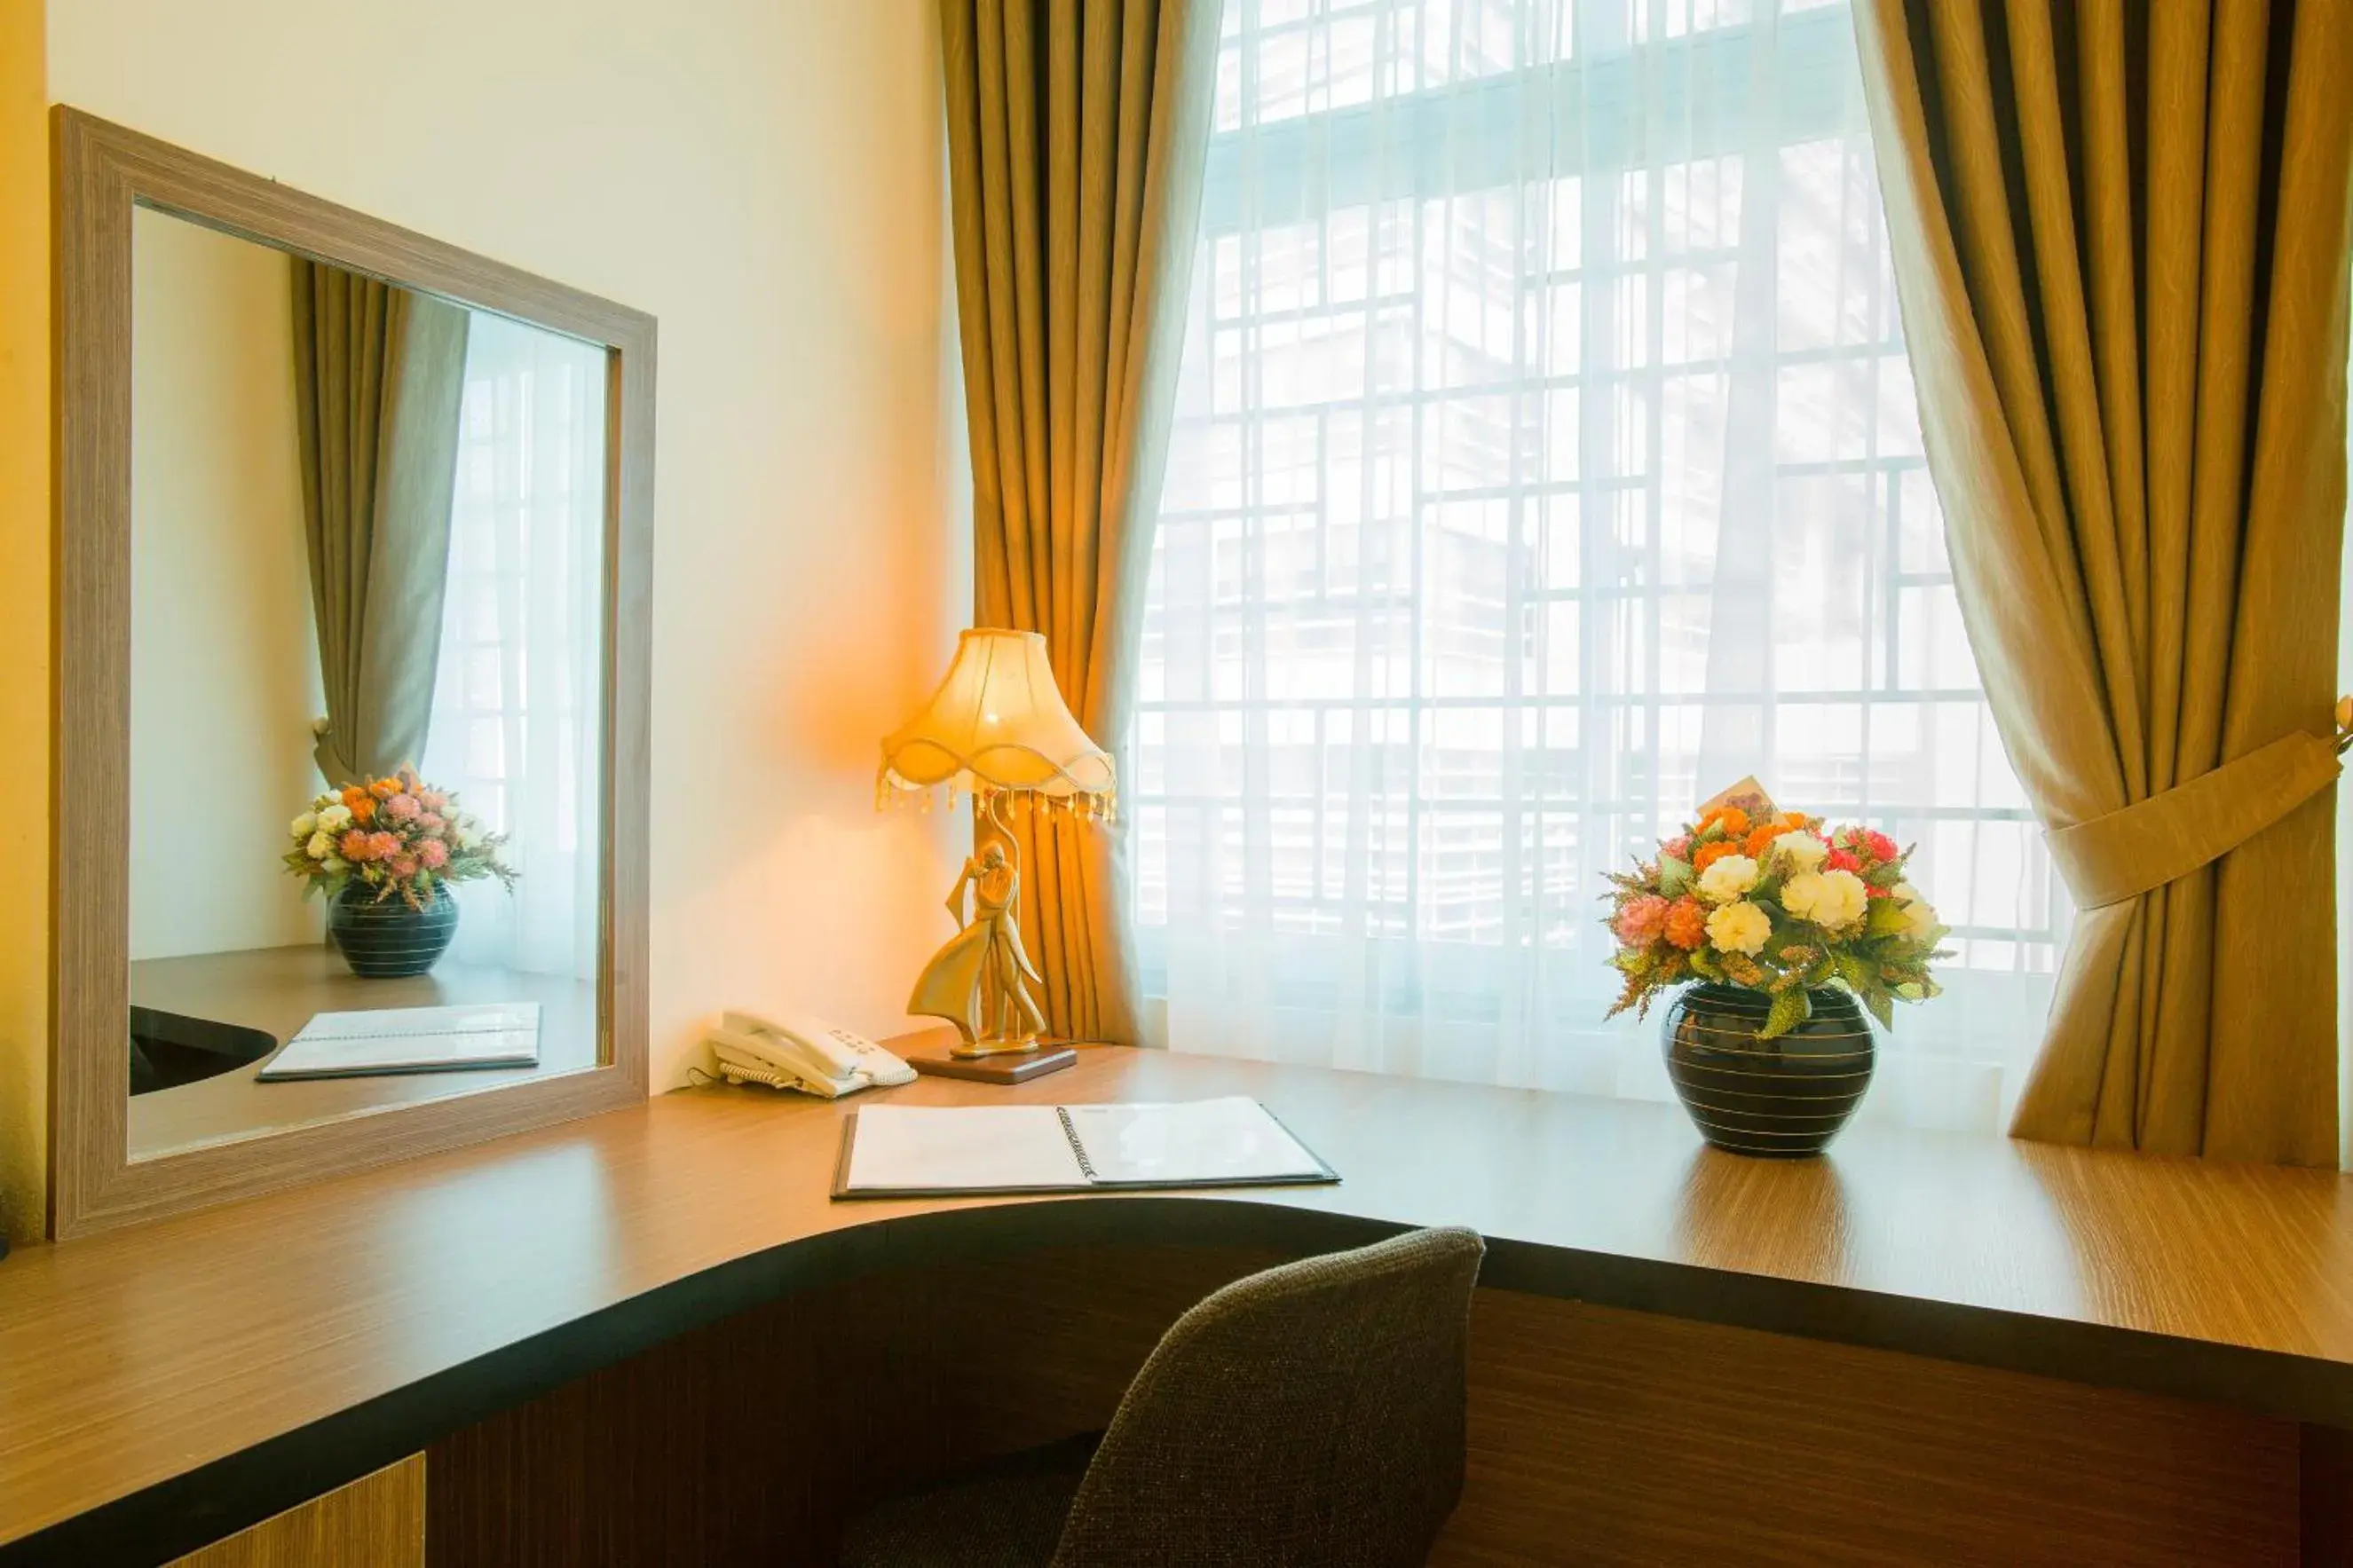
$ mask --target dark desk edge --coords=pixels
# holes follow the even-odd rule
[[[710,1268],[516,1342],[0,1546],[0,1567],[164,1560],[195,1550],[417,1452],[437,1438],[697,1329],[785,1295],[882,1270],[999,1256],[1040,1247],[1096,1244],[1262,1247],[1300,1255],[1357,1246],[1411,1227],[1396,1223],[1236,1199],[1101,1196],[913,1213],[800,1238]],[[1491,1237],[1480,1285],[1735,1327],[1754,1329],[2212,1404],[2277,1417],[2353,1429],[2353,1364],[2064,1320],[1674,1263]]]

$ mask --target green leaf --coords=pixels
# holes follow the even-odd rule
[[[1804,990],[1793,989],[1774,996],[1765,1025],[1758,1032],[1759,1038],[1772,1038],[1784,1035],[1810,1017],[1810,1001]]]
[[[1691,887],[1693,879],[1692,868],[1688,862],[1662,856],[1659,863],[1659,889],[1662,894],[1672,898],[1680,895]]]
[[[1876,937],[1900,934],[1905,928],[1906,919],[1894,899],[1871,900],[1864,930],[1868,935]]]
[[[1866,1007],[1883,1027],[1892,1030],[1894,1026],[1894,1021],[1893,1002],[1885,993],[1873,990],[1863,994],[1862,999]]]

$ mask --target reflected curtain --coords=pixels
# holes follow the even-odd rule
[[[1116,754],[1127,734],[1134,697],[1138,631],[1184,312],[1219,10],[1218,0],[941,0],[955,275],[975,489],[976,623],[1043,633],[1063,697],[1092,737]],[[1016,819],[1026,886],[1020,922],[1045,981],[1046,1012],[1058,1035],[1132,1042],[1137,1037],[1124,826],[1042,816]]]
[[[467,345],[433,729],[422,759],[427,775],[505,839],[505,858],[521,875],[513,889],[470,896],[451,953],[463,963],[594,979],[598,952],[602,730],[600,721],[607,355],[603,346],[487,314],[472,321]]]
[[[298,419],[307,542],[326,713],[313,751],[320,771],[332,786],[420,763],[428,735],[448,560],[450,503],[468,323],[465,309],[323,264],[295,258],[291,266]]]
[[[2348,152],[2353,152],[2353,8],[2330,2],[1979,6],[1871,0],[1856,13],[1905,323],[1965,617],[2003,738],[2079,909],[2040,1056],[2012,1130],[2042,1140],[2318,1164],[2337,1162],[2331,707],[2345,494]]]

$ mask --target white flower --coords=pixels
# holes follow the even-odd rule
[[[312,813],[305,812],[293,819],[290,826],[290,836],[297,839],[309,839],[320,826],[318,817]]]
[[[1827,872],[1802,872],[1789,879],[1781,889],[1782,906],[1794,917],[1810,921],[1830,931],[1842,931],[1864,917],[1868,896],[1864,882],[1852,872],[1834,870]]]
[[[1799,830],[1782,834],[1774,839],[1768,850],[1769,857],[1782,860],[1799,871],[1817,871],[1828,855],[1827,847],[1820,838],[1809,832]]]
[[[1924,900],[1914,900],[1899,906],[1905,922],[1903,934],[1915,944],[1926,946],[1933,943],[1939,922],[1936,910]]]
[[[1933,943],[1939,921],[1936,911],[1909,882],[1899,882],[1890,891],[1891,900],[1895,903],[1904,919],[1901,934],[1915,944],[1926,946]]]
[[[335,844],[333,837],[325,830],[318,830],[311,835],[306,847],[306,852],[311,859],[323,860],[332,856]]]
[[[351,825],[353,818],[350,809],[338,802],[319,813],[317,818],[317,826],[329,832],[339,833]]]
[[[340,873],[348,868],[348,863],[338,856],[332,854],[323,858],[321,864],[321,870],[331,875]]]
[[[1743,900],[1726,904],[1710,913],[1705,923],[1709,941],[1721,951],[1753,956],[1760,951],[1771,933],[1770,921],[1762,907]]]
[[[471,817],[460,817],[449,833],[452,840],[460,850],[471,850],[479,845],[480,838],[478,824]]]
[[[1746,856],[1733,855],[1717,859],[1701,873],[1698,883],[1701,895],[1707,902],[1722,905],[1739,899],[1757,885],[1760,874],[1757,861]]]

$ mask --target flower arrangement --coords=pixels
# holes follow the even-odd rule
[[[454,795],[425,784],[411,768],[321,795],[289,825],[293,846],[282,858],[288,872],[306,881],[306,891],[334,897],[354,883],[373,889],[375,903],[396,898],[419,912],[433,903],[439,885],[494,877],[511,887],[518,875],[501,858],[502,836],[487,833],[480,820],[459,809]]]
[[[1894,1000],[1918,1001],[1939,994],[1928,965],[1949,955],[1936,947],[1948,930],[1904,874],[1910,853],[1879,832],[1857,825],[1827,829],[1821,818],[1777,811],[1761,794],[1712,805],[1633,872],[1610,875],[1609,925],[1619,944],[1611,962],[1623,976],[1624,989],[1609,1016],[1631,1009],[1643,1016],[1661,992],[1692,980],[1727,983],[1766,994],[1773,999],[1759,1038],[1781,1036],[1811,1016],[1810,988],[1835,985],[1851,991],[1883,1026],[1892,1026]]]

